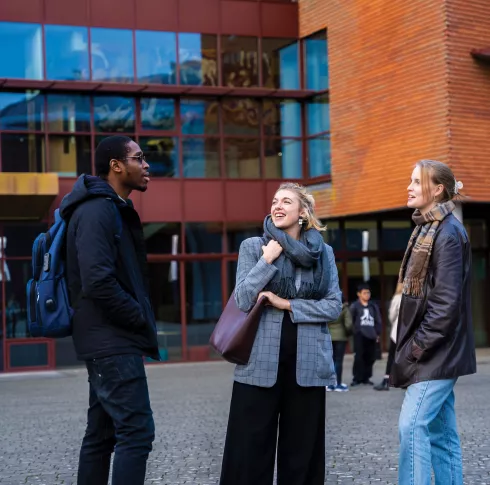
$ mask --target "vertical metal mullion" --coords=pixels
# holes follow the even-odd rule
[[[263,72],[262,51],[262,36],[259,36],[257,40],[257,56],[258,82],[258,86],[261,87],[263,86]]]
[[[175,39],[176,53],[175,51],[176,57],[176,78],[175,83],[180,86],[180,60],[179,43],[180,45],[179,38],[179,34],[177,31],[175,34]]]
[[[95,133],[94,110],[94,100],[92,95],[89,96],[90,118],[90,127],[91,149],[91,154],[92,174],[96,176],[95,163],[95,151],[96,147],[95,138],[96,134]]]
[[[136,29],[132,29],[132,35],[133,43],[132,47],[133,55],[133,79],[132,83],[134,84],[137,83],[138,78],[137,71],[137,65],[136,38]],[[135,1],[134,5],[135,11],[136,9],[136,3]]]
[[[1,311],[1,315],[2,335],[4,336],[2,340],[3,352],[3,369],[5,372],[8,366],[7,351],[7,344],[6,321],[6,300],[5,277],[4,270],[5,252],[3,247],[1,249],[0,267],[0,271],[1,281],[0,289],[2,296],[2,303],[0,307]],[[3,237],[3,225],[4,224],[0,223],[0,237]],[[0,242],[3,246],[3,239],[0,238]]]

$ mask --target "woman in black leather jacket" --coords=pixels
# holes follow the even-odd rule
[[[391,375],[392,386],[407,388],[399,420],[400,455],[399,460],[399,485],[431,485],[431,468],[433,468],[437,484],[463,485],[461,449],[456,423],[453,389],[459,376],[476,373],[476,363],[470,304],[471,248],[465,228],[453,214],[455,207],[453,201],[463,184],[456,181],[450,167],[440,162],[422,159],[415,167],[408,190],[408,207],[416,209],[412,217],[416,226],[410,239],[400,272],[400,282],[404,284],[399,316],[396,353]]]

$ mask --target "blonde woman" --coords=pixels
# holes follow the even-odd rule
[[[332,354],[332,343],[327,323],[339,317],[342,306],[334,255],[332,249],[325,244],[319,231],[323,229],[314,212],[314,199],[302,186],[292,183],[281,184],[272,201],[271,214],[264,219],[264,237],[246,239],[240,247],[235,291],[236,304],[243,311],[249,311],[260,296],[265,295],[269,302],[262,316],[249,363],[236,368],[220,485],[272,485],[277,445],[277,463],[278,485],[323,485],[325,476],[325,387],[337,384]]]
[[[398,322],[398,315],[401,301],[403,285],[398,282],[395,293],[392,298],[389,310],[389,320],[391,324],[389,353],[384,377],[381,383],[373,387],[375,391],[389,391],[389,379],[396,349],[396,341]]]

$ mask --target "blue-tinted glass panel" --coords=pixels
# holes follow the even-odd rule
[[[302,141],[291,139],[265,139],[265,152],[264,169],[266,178],[275,178],[298,179],[302,178]]]
[[[141,125],[143,130],[156,130],[171,131],[175,130],[175,100],[170,98],[141,98]]]
[[[260,110],[261,106],[259,102],[251,98],[231,98],[221,101],[224,130],[225,135],[237,135],[258,136],[260,128]]]
[[[43,172],[45,169],[45,144],[43,135],[23,134],[15,134],[3,133],[1,136],[2,172]]]
[[[325,132],[330,130],[330,120],[329,101],[327,96],[320,97],[317,97],[306,104],[307,135],[312,135]]]
[[[308,142],[309,177],[315,177],[330,174],[331,166],[331,153],[330,138],[327,136],[323,136],[307,140]]]
[[[182,142],[184,173],[184,177],[193,178],[220,178],[220,143],[219,139],[211,138],[203,138],[185,137]]]
[[[179,36],[179,55],[180,77],[180,84],[187,85],[193,85],[216,86],[218,82],[217,55],[217,37],[214,35],[210,35],[190,33],[181,33]]]
[[[299,89],[300,85],[299,50],[297,41],[292,39],[276,39],[262,38],[262,52],[263,82],[264,86],[270,88],[293,89]]]
[[[43,129],[44,111],[44,96],[37,91],[23,93],[15,92],[0,92],[0,129],[5,130],[25,130],[34,131]]]
[[[99,132],[127,132],[129,133],[134,131],[135,107],[134,99],[129,97],[107,96],[97,96],[93,98],[94,110],[94,120],[95,130]]]
[[[131,30],[96,28],[91,28],[91,47],[92,79],[95,80],[109,82],[119,82],[128,83],[133,82],[134,78],[133,49],[133,34]]]
[[[46,53],[46,79],[77,81],[78,80],[88,80],[90,76],[88,45],[88,29],[84,27],[45,25],[45,31]]]
[[[227,226],[228,248],[228,252],[233,253],[239,252],[240,245],[247,238],[262,236],[264,231],[261,223],[242,223],[244,222],[237,223],[229,222]],[[230,292],[235,286],[236,272],[236,265],[233,270],[229,271],[229,275],[231,283],[229,288]]]
[[[200,253],[222,253],[222,234],[223,228],[221,223],[185,223],[186,245],[186,252],[191,254]]]
[[[265,100],[263,104],[263,115],[264,135],[269,136],[296,137],[301,137],[301,106],[298,102],[289,100],[285,101]]]
[[[258,50],[258,39],[255,37],[233,36],[222,36],[221,40],[222,58],[222,77],[224,86],[243,87],[254,87],[258,86],[259,77]]]
[[[327,43],[326,36],[326,32],[321,32],[304,40],[305,48],[305,67],[306,81],[305,83],[306,89],[317,90],[323,90],[328,89],[329,84],[328,73]]]
[[[43,69],[42,30],[40,25],[27,23],[0,22],[0,78],[14,78],[39,80],[43,79]]]
[[[183,134],[195,135],[208,134],[217,134],[219,129],[218,123],[219,121],[219,104],[216,100],[192,99],[182,99],[180,107],[181,121],[181,129]]]
[[[79,95],[47,94],[48,112],[48,129],[52,132],[89,132],[91,116],[90,111],[90,98],[87,96]]]
[[[48,347],[47,343],[40,343],[38,344],[16,344],[10,346],[10,360],[9,364],[11,368],[33,367],[40,366],[48,366]]]
[[[136,50],[137,72],[137,80],[141,83],[176,84],[177,51],[176,44],[176,34],[168,32],[144,31],[136,31]]]
[[[233,178],[256,179],[260,178],[260,143],[258,139],[248,138],[227,138],[225,141],[225,147],[224,151],[226,168],[226,174],[228,178]]]
[[[150,173],[152,177],[179,177],[178,160],[178,142],[177,138],[169,137],[140,137],[139,144],[150,166]]]

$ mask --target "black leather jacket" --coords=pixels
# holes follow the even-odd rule
[[[451,214],[443,220],[436,233],[423,296],[418,299],[404,294],[400,305],[396,352],[390,379],[391,384],[395,387],[405,388],[416,382],[431,380],[450,379],[476,372],[476,361],[471,310],[471,247],[464,226]]]

